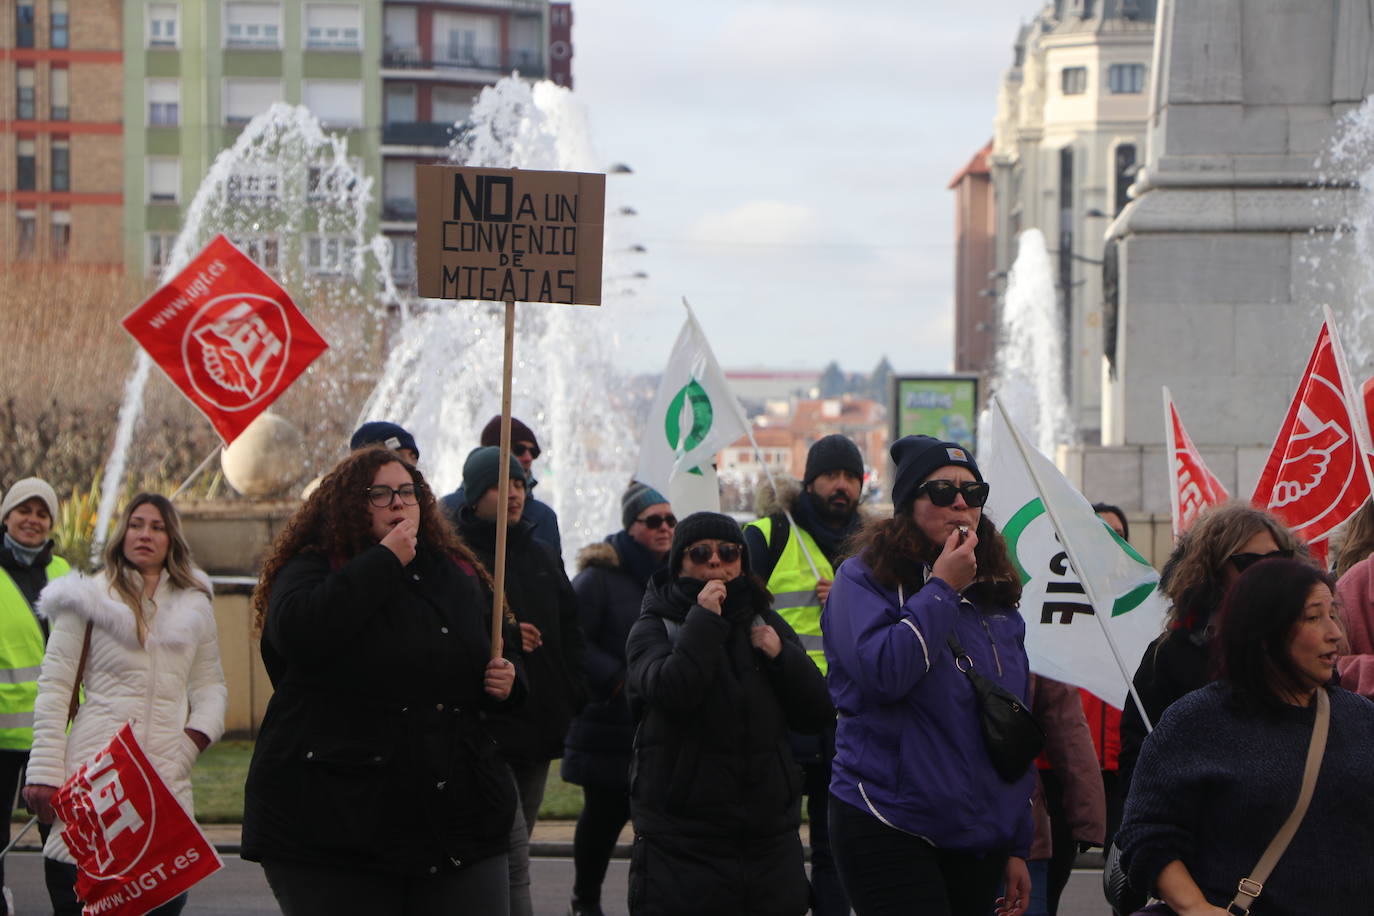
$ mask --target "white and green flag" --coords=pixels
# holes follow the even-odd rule
[[[716,453],[749,432],[741,410],[689,306],[687,318],[675,344],[652,407],[640,451],[636,479],[666,494],[702,489],[697,487],[674,486],[674,478],[689,475],[714,479],[714,474],[706,474],[713,466]],[[674,512],[683,516],[691,509],[720,508],[717,488],[714,506],[704,505],[680,506],[674,501]]]
[[[1161,633],[1167,601],[1158,590],[1158,575],[1152,566],[1095,514],[1089,501],[1068,482],[1052,461],[1026,442],[994,396],[990,411],[989,430],[980,443],[979,466],[991,488],[985,511],[1001,531],[1024,586],[1020,608],[1026,624],[1026,649],[1033,672],[1086,689],[1113,705],[1123,706],[1133,674],[1149,644]]]

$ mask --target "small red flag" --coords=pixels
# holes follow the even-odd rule
[[[52,798],[53,807],[63,823],[62,837],[77,863],[76,895],[85,903],[84,916],[141,916],[172,899],[223,866],[218,854],[163,781],[138,744],[130,724],[126,723],[103,750],[76,771]]]
[[[1170,457],[1170,486],[1173,532],[1175,538],[1185,532],[1202,512],[1209,507],[1223,503],[1229,498],[1229,493],[1221,482],[1208,468],[1184,428],[1169,391],[1165,387],[1166,429],[1167,450]]]
[[[1346,392],[1335,343],[1328,323],[1324,322],[1300,383],[1252,497],[1252,503],[1277,515],[1302,539],[1310,543],[1320,541],[1352,515],[1371,495],[1358,425],[1350,410],[1353,392]]]
[[[227,446],[328,347],[281,286],[223,236],[219,234],[185,269],[124,318],[123,325],[186,396],[205,414]]]

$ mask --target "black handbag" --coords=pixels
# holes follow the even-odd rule
[[[956,666],[969,680],[978,702],[981,728],[989,755],[995,769],[1004,781],[1013,782],[1026,775],[1028,769],[1045,745],[1044,733],[1025,704],[1016,696],[974,670],[973,662],[951,632],[947,641],[953,652]]]

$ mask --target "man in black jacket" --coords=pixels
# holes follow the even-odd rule
[[[522,517],[526,496],[524,469],[513,455],[509,462],[508,519],[505,588],[508,605],[520,628],[529,696],[522,709],[489,717],[488,726],[516,777],[526,841],[511,849],[512,913],[528,912],[528,843],[544,793],[551,760],[561,756],[569,722],[586,700],[586,686],[582,663],[584,640],[578,621],[577,600],[562,565],[551,549],[533,538],[533,526]],[[492,446],[475,449],[465,461],[463,472],[464,503],[457,512],[459,533],[487,568],[495,569],[496,523],[499,507],[500,448]]]

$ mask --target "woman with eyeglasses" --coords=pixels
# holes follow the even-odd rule
[[[1170,600],[1163,633],[1147,648],[1132,681],[1151,725],[1158,723],[1165,710],[1183,696],[1213,680],[1209,657],[1216,615],[1229,589],[1249,567],[1266,558],[1300,559],[1311,562],[1306,546],[1277,518],[1249,505],[1236,503],[1208,509],[1179,539],[1164,566],[1159,588]],[[1137,757],[1148,730],[1133,696],[1128,696],[1123,712],[1119,761],[1119,789],[1122,800],[1127,797]]]
[[[964,669],[968,667],[1028,702],[1030,673],[1024,646],[1024,623],[1016,608],[1022,588],[1002,537],[982,509],[990,491],[973,457],[961,445],[924,436],[908,436],[892,444],[894,516],[869,520],[855,538],[853,555],[840,566],[822,616],[830,693],[839,714],[830,798],[830,837],[841,878],[857,916],[918,913],[934,916],[986,916],[994,905],[999,916],[1020,916],[1029,905],[1030,885],[1026,862],[1032,839],[1031,802],[1035,782],[1032,764],[1010,781],[1000,776],[989,755],[981,728],[978,702]]]
[[[1374,705],[1333,683],[1342,634],[1329,575],[1307,563],[1288,559],[1268,559],[1249,566],[1231,587],[1215,617],[1211,653],[1219,678],[1170,705],[1144,744],[1117,841],[1133,885],[1163,899],[1162,913],[1209,916],[1246,912],[1276,916],[1369,913],[1374,891],[1374,873],[1367,864],[1374,853]],[[1317,725],[1325,717],[1329,724],[1309,803],[1289,843],[1267,875],[1255,873],[1262,856],[1296,807]]]
[[[519,650],[519,636],[504,642],[504,657],[490,657],[490,577],[443,519],[420,471],[380,444],[354,452],[339,464],[289,520],[266,560],[253,599],[264,664],[274,687],[250,765],[245,794],[242,857],[260,863],[285,916],[348,913],[430,914],[447,912],[506,913],[508,906],[507,848],[516,806],[515,783],[483,725],[483,714],[523,700],[524,688],[511,657]]]
[[[583,665],[589,689],[589,701],[568,728],[560,776],[567,782],[582,787],[583,801],[574,833],[573,850],[575,874],[568,916],[603,916],[601,893],[609,862],[620,834],[630,819],[629,775],[635,725],[625,694],[627,637],[640,612],[649,578],[665,564],[677,522],[667,498],[651,487],[633,480],[621,497],[622,528],[599,542],[584,547],[577,555],[578,572],[571,585],[578,598],[578,615],[585,639]]]
[[[631,806],[635,837],[630,866],[629,909],[634,916],[713,913],[802,915],[810,905],[799,834],[802,775],[790,752],[788,729],[814,735],[834,720],[824,681],[793,631],[771,607],[771,596],[758,578],[748,574],[743,532],[730,516],[700,511],[680,521],[674,531],[667,569],[654,574],[627,643],[629,701],[639,720],[632,775]]]

